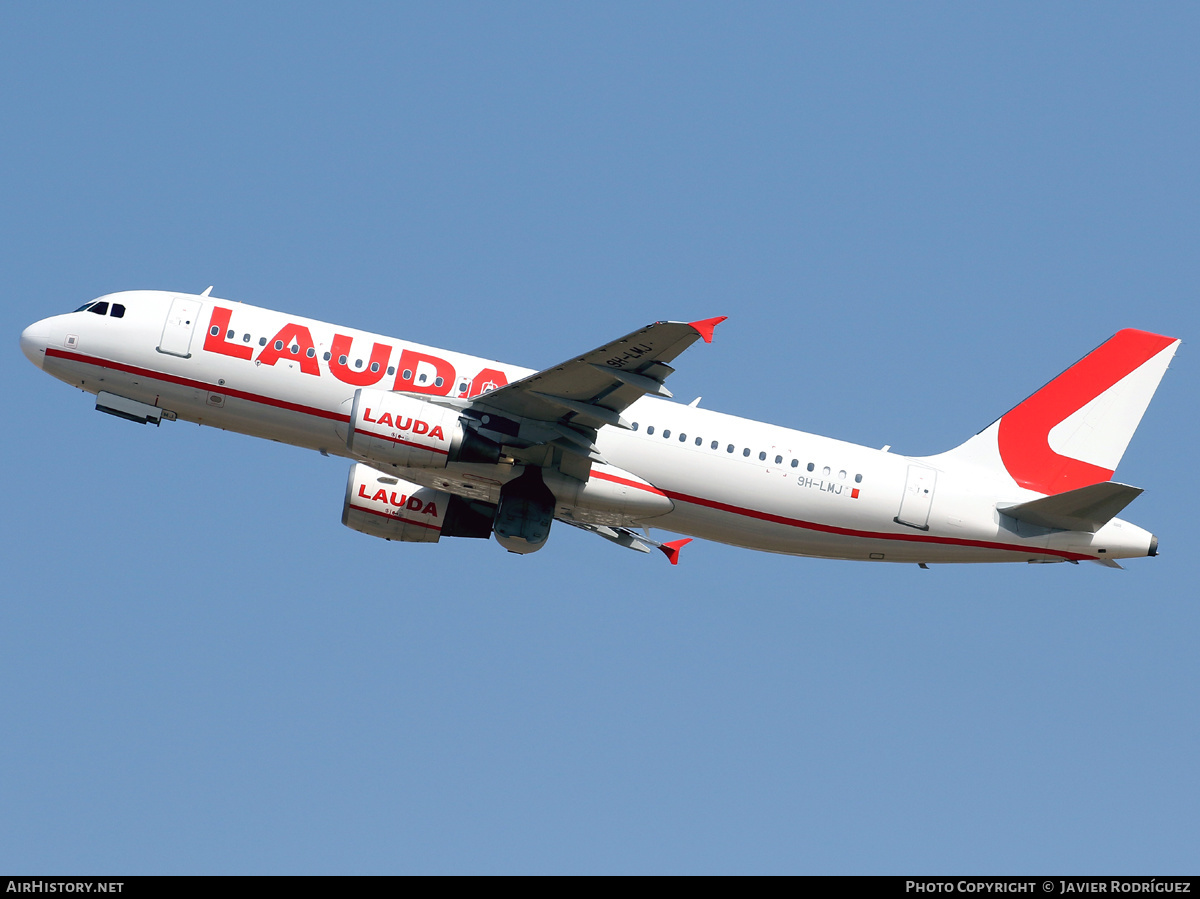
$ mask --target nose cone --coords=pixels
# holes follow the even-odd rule
[[[20,343],[22,351],[32,363],[40,369],[43,365],[45,350],[48,344],[48,328],[44,320],[27,327],[21,334]]]

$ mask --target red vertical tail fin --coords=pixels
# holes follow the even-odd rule
[[[1055,494],[1110,480],[1180,343],[1178,339],[1132,329],[1120,331],[966,443],[947,454],[1006,472],[1019,486],[1044,494]]]

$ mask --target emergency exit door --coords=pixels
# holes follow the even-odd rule
[[[178,297],[173,299],[164,327],[158,348],[159,352],[186,358],[190,357],[190,345],[197,319],[201,310],[201,301],[196,298],[184,298]]]
[[[898,523],[928,531],[928,521],[936,479],[936,470],[917,465],[909,465],[905,488],[899,512],[894,520]]]

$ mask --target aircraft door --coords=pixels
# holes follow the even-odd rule
[[[909,465],[906,483],[899,512],[893,521],[923,530],[929,530],[928,521],[936,479],[936,470],[917,465]]]
[[[200,312],[202,303],[199,298],[177,297],[172,300],[158,347],[159,352],[186,358],[190,357],[190,344],[195,326]]]

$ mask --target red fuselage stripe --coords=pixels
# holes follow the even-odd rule
[[[857,530],[801,520],[731,505],[712,500],[667,490],[666,495],[671,499],[773,523],[809,530],[858,538],[888,540],[922,543],[932,543],[1025,553],[1046,554],[1074,560],[1091,560],[1092,556],[1065,551],[1034,547],[948,537],[940,537],[921,534],[898,534]]]
[[[667,494],[650,485],[641,483],[628,479],[595,470],[591,471],[591,477],[616,483],[631,487],[665,497]]]
[[[45,355],[122,372],[178,385],[220,394],[274,407],[335,421],[349,423],[349,416],[322,409],[275,398],[206,383],[165,373],[89,356],[48,348]]]
[[[1091,560],[1093,556],[1036,547],[917,534],[897,534],[863,531],[795,519],[732,505],[673,491],[664,491],[611,475],[593,472],[592,476],[663,494],[673,500],[702,506],[737,515],[798,528],[852,537],[922,543],[929,543],[1054,556],[1072,560]],[[349,417],[338,413],[244,391],[240,391],[125,364],[55,349],[47,348],[46,355],[202,390],[215,392],[257,403],[348,424]],[[362,509],[382,516],[392,518],[386,514]]]

